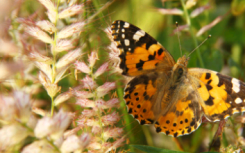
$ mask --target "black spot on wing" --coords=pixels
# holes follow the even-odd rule
[[[211,96],[208,97],[210,98],[206,101],[205,102],[206,105],[212,106],[214,104],[213,99],[215,99]]]
[[[225,89],[228,94],[232,94],[232,82],[231,84],[232,77],[231,77],[224,75],[223,75],[219,73],[217,73],[217,75],[219,79],[218,87],[223,86],[221,85],[225,84]]]
[[[159,56],[163,53],[163,49],[161,48],[158,50],[158,54]]]
[[[136,64],[136,68],[139,70],[142,70],[142,68],[145,62],[141,60],[140,61],[140,62]]]
[[[210,73],[206,73],[205,79],[208,79],[206,80],[210,79],[211,75]]]

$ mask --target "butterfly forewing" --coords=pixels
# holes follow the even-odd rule
[[[121,52],[119,56],[121,61],[120,63],[120,67],[123,71],[124,76],[125,75],[134,76],[140,75],[149,71],[157,68],[158,67],[167,67],[171,68],[175,63],[174,59],[173,58],[165,48],[160,45],[157,41],[144,31],[133,25],[123,21],[118,20],[113,22],[111,27],[112,31],[112,34],[113,38]]]

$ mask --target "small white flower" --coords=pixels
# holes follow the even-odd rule
[[[101,87],[100,85],[97,89],[97,95],[98,97],[102,97],[107,94],[110,90],[112,90],[116,88],[116,86],[115,82],[108,82],[104,83]]]
[[[82,107],[95,107],[95,105],[94,101],[86,99],[77,99],[77,100],[76,104],[80,105]]]
[[[50,82],[52,79],[52,70],[50,66],[50,64],[47,64],[43,62],[35,62],[35,64],[48,78]]]
[[[54,34],[52,33],[56,32],[57,29],[56,29],[55,25],[47,20],[44,20],[36,22],[36,25],[40,27],[42,29],[50,33],[50,34]]]
[[[90,74],[91,70],[90,69],[84,62],[80,62],[76,61],[74,65],[76,66],[76,70],[77,69],[84,73]]]
[[[51,11],[55,11],[56,9],[52,1],[48,0],[38,0],[47,10]]]
[[[29,133],[28,132],[25,128],[18,124],[9,124],[11,125],[6,125],[1,128],[0,131],[0,148],[4,150],[13,147],[13,146],[18,144],[22,141],[27,137]]]
[[[56,18],[57,14],[55,11],[49,11],[48,9],[47,14],[47,15],[49,19],[52,23],[55,23],[56,22]]]
[[[60,19],[69,17],[79,13],[81,13],[83,6],[84,5],[74,5],[72,6],[71,6],[65,9],[59,13],[59,17]]]
[[[88,58],[89,66],[92,67],[93,67],[95,63],[98,59],[98,54],[95,52],[91,52],[91,54]]]
[[[46,33],[37,27],[27,27],[26,30],[27,34],[28,32],[29,34],[37,39],[38,39],[46,43],[50,43],[49,44],[53,43],[53,41],[51,37]]]
[[[80,81],[83,83],[85,89],[90,89],[91,90],[96,88],[97,86],[96,82],[90,77],[87,75],[85,75],[87,76]]]
[[[75,47],[73,45],[72,43],[74,43],[70,40],[62,39],[64,40],[58,40],[56,46],[54,50],[56,51],[54,52],[58,52],[67,51]]]
[[[95,73],[94,74],[95,79],[96,78],[102,74],[106,71],[108,70],[108,68],[109,64],[107,62],[105,63],[99,67]]]
[[[70,119],[69,115],[61,110],[60,109],[59,113],[55,114],[52,118],[48,117],[44,117],[38,121],[36,128],[34,130],[35,136],[39,138],[43,138],[44,137],[49,136],[54,140],[56,140],[61,137],[66,128],[68,127],[70,123]]]
[[[75,33],[77,33],[81,32],[83,27],[85,26],[85,22],[80,22],[76,23],[66,27],[59,32],[58,31],[57,38],[61,39],[70,37],[71,36]]]
[[[82,56],[84,54],[81,54],[81,49],[79,48],[77,49],[76,49],[72,51],[70,51],[61,58],[56,64],[57,69],[58,69],[60,68],[68,65],[75,61],[78,57]]]
[[[43,140],[37,140],[39,141],[34,141],[34,142],[26,146],[22,151],[22,153],[58,153],[58,151],[49,143],[47,142],[49,141]]]
[[[33,51],[29,54],[29,58],[34,61],[41,62],[47,64],[51,64],[52,63],[52,59],[49,57],[43,55],[38,52],[34,51]]]
[[[61,148],[62,153],[67,153],[74,152],[79,150],[81,152],[88,144],[91,138],[89,134],[87,133],[82,134],[80,137],[79,137],[75,135],[72,135],[70,136],[62,143]]]

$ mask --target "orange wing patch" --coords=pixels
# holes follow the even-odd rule
[[[155,124],[156,130],[158,132],[162,132],[166,134],[166,135],[170,135],[175,137],[191,133],[197,129],[201,123],[201,116],[202,116],[201,112],[201,108],[198,101],[198,97],[195,92],[192,92],[188,94],[188,96],[177,101],[175,105],[173,106],[171,110],[164,115],[160,116],[160,117]]]
[[[201,72],[197,70],[197,71],[194,69],[190,72],[193,73],[200,79],[200,83],[198,89],[197,89],[199,93],[203,100],[201,104],[203,108],[204,113],[207,119],[211,121],[217,121],[228,118],[230,116],[235,113],[241,112],[245,112],[245,95],[243,94],[245,91],[245,84],[242,82],[234,78],[229,77],[213,71],[209,71],[205,70],[207,72],[205,73]]]
[[[163,47],[153,38],[148,34],[142,30],[141,30],[137,27],[126,22],[117,20],[119,21],[117,21],[113,22],[111,29],[112,29],[113,40],[116,42],[117,46],[120,50],[120,69],[122,69],[122,74],[131,76],[135,76],[143,74],[147,71],[156,69],[159,63],[164,63],[164,65],[169,65],[167,66],[172,67],[175,63],[174,59],[173,58],[164,47]]]
[[[157,90],[155,86],[156,76],[155,74],[151,74],[149,75],[143,75],[135,78],[129,82],[125,89],[124,98],[126,102],[128,110],[128,111],[134,118],[138,120],[140,124],[152,124],[154,121],[154,114],[152,110],[151,111],[152,104],[151,99],[156,92],[156,90]]]

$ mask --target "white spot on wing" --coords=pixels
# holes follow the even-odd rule
[[[122,38],[124,39],[125,38],[125,34],[122,34]]]
[[[146,34],[145,33],[145,32],[141,30],[139,30],[134,34],[133,39],[137,41]]]
[[[240,81],[238,79],[234,78],[233,77],[231,81],[232,83],[232,90],[236,92],[237,94],[240,90]]]
[[[125,29],[120,30],[123,32],[125,32]]]
[[[124,42],[126,46],[129,46],[130,45],[130,41],[127,39],[125,39]]]
[[[127,28],[131,25],[129,23],[125,22],[123,27],[126,28]]]
[[[242,103],[242,99],[240,98],[236,98],[235,101],[236,104],[238,104]]]

